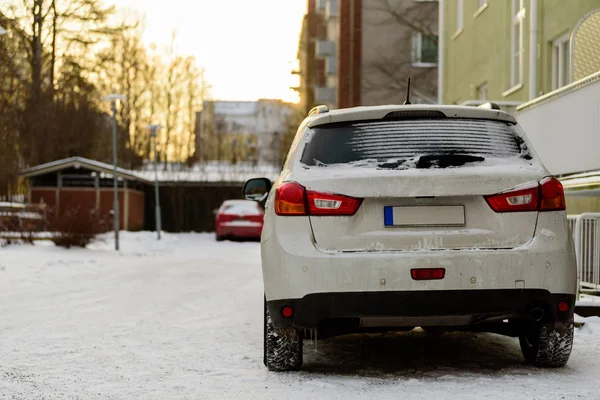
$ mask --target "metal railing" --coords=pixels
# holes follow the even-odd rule
[[[569,227],[573,235],[577,260],[578,278],[578,292],[587,291],[600,291],[600,213],[584,213],[577,216],[569,216]]]

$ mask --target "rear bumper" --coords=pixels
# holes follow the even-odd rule
[[[575,301],[575,294],[554,294],[542,289],[508,289],[506,290],[467,290],[431,291],[358,292],[316,293],[297,299],[272,300],[267,302],[273,323],[275,328],[318,329],[337,324],[349,327],[360,327],[366,319],[382,321],[391,320],[401,324],[394,326],[409,326],[411,322],[416,326],[436,325],[433,317],[453,317],[464,322],[458,325],[471,325],[496,319],[513,318],[529,318],[532,309],[539,308],[543,310],[542,320],[548,322],[572,320]],[[288,318],[283,317],[281,311],[286,305],[293,308],[293,316]],[[557,305],[562,301],[569,303],[569,312],[560,312]],[[386,317],[408,317],[392,319]],[[386,327],[383,322],[379,327]],[[402,321],[410,322],[403,325]]]
[[[261,247],[262,265],[266,301],[282,299],[299,299],[316,293],[393,292],[498,290],[531,290],[538,289],[553,293],[576,294],[577,272],[573,245],[567,229],[564,213],[540,213],[535,237],[526,245],[510,249],[485,249],[389,252],[385,251],[332,253],[319,250],[312,239],[310,223],[306,217],[277,218],[266,221]],[[438,280],[415,280],[411,278],[411,268],[445,268],[445,278]]]
[[[217,227],[216,232],[217,236],[226,237],[246,237],[259,238],[261,235],[262,227],[251,227],[229,226],[224,227]]]

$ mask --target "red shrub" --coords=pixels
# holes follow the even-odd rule
[[[69,248],[73,246],[78,247],[84,247],[88,244],[100,233],[106,232],[110,216],[109,214],[103,218],[95,211],[83,211],[78,208],[74,208],[61,215],[57,215],[51,212],[48,219],[48,229],[52,234],[52,241],[58,246]]]

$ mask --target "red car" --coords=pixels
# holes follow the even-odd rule
[[[263,225],[264,211],[257,202],[245,200],[227,200],[221,206],[216,213],[216,240],[221,241],[228,238],[260,239]]]

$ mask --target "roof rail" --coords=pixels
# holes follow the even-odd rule
[[[312,108],[308,114],[309,116],[315,114],[320,114],[327,113],[329,110],[327,106],[325,105],[319,105],[313,108]]]
[[[481,105],[477,106],[478,108],[482,108],[496,110],[501,110],[500,106],[498,104],[490,102],[486,102],[488,103],[479,104]]]

